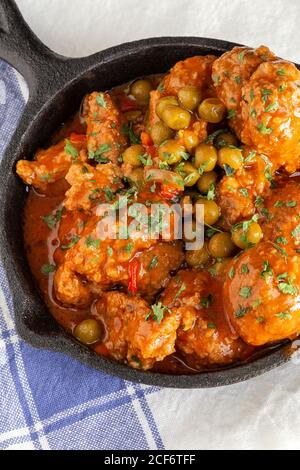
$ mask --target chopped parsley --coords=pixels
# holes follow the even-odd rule
[[[151,306],[152,312],[151,312],[146,315],[146,319],[147,321],[150,317],[159,324],[160,324],[164,317],[165,312],[171,312],[169,308],[161,303],[162,302],[157,302],[159,303],[154,304]]]
[[[213,297],[210,293],[207,297],[203,297],[200,302],[201,307],[206,308],[207,308],[212,304],[213,300]]]
[[[262,98],[262,100],[266,103],[268,99],[268,96],[272,94],[272,90],[264,88],[261,92]]]
[[[281,247],[277,244],[272,242],[270,242],[274,247],[282,256],[287,257],[288,255],[288,254],[285,249]]]
[[[88,247],[92,247],[96,249],[98,249],[100,246],[100,239],[95,239],[90,235],[86,238],[85,245]]]
[[[216,196],[216,190],[215,185],[216,184],[212,183],[211,184],[209,187],[209,189],[207,195],[207,200],[214,200]]]
[[[49,181],[51,177],[51,173],[45,173],[41,175],[40,174],[39,179],[42,181]]]
[[[164,86],[163,82],[162,82],[158,85],[157,90],[162,93],[163,93],[165,89]]]
[[[243,307],[240,305],[238,310],[235,312],[235,316],[236,318],[240,318],[244,317],[246,313],[247,313],[251,310],[250,307]]]
[[[89,173],[89,170],[87,166],[85,165],[83,165],[81,171],[83,174]]]
[[[151,156],[148,154],[146,153],[142,155],[139,155],[139,159],[144,166],[149,166],[153,164],[153,162]]]
[[[132,361],[135,362],[140,368],[142,365],[141,361],[136,355],[132,355],[131,358]]]
[[[278,276],[277,279],[279,282],[279,284],[277,285],[278,289],[284,294],[294,295],[293,296],[297,295],[297,289],[293,284],[290,278],[288,276],[287,278],[287,273],[283,273],[283,274]]]
[[[297,202],[295,201],[287,201],[286,203],[286,207],[292,207],[292,208],[297,206]]]
[[[107,253],[110,258],[113,254],[113,249],[111,247],[107,247]]]
[[[235,172],[235,171],[230,165],[226,164],[224,164],[224,169],[227,177],[228,176],[232,176]]]
[[[232,280],[234,276],[235,272],[235,271],[234,267],[231,267],[228,273],[228,277]]]
[[[125,246],[125,250],[127,253],[131,253],[132,249],[133,250],[134,245],[133,243],[129,243]]]
[[[247,274],[249,273],[249,269],[247,264],[243,264],[241,267],[241,273],[243,274]]]
[[[280,76],[284,76],[286,72],[285,71],[284,69],[278,69],[276,72],[276,74]]]
[[[262,316],[258,316],[257,318],[256,316],[256,321],[257,323],[261,323],[265,321],[265,318]]]
[[[216,327],[215,323],[213,322],[208,322],[207,325],[207,327],[211,329],[215,329]]]
[[[71,158],[74,160],[76,160],[78,156],[78,151],[71,143],[69,139],[66,139],[66,143],[64,149],[67,154],[71,155]]]
[[[105,109],[107,108],[107,104],[105,99],[104,97],[104,93],[99,93],[97,97],[96,96],[96,101],[99,106],[105,108]]]
[[[251,162],[255,157],[256,156],[256,152],[255,151],[251,151],[248,156],[244,159],[244,162],[247,163]]]
[[[292,237],[295,238],[299,236],[300,234],[300,225],[299,223],[291,233]]]
[[[252,288],[247,286],[243,286],[245,287],[241,287],[239,291],[239,295],[244,298],[249,298],[251,296]]]
[[[159,167],[160,169],[164,169],[168,170],[170,168],[167,162],[161,161],[159,163]]]
[[[42,217],[42,220],[47,224],[48,228],[52,230],[56,225],[59,220],[60,222],[62,215],[62,209],[58,209],[55,214],[49,214],[47,215]]]
[[[269,262],[267,261],[263,261],[263,268],[261,272],[260,271],[260,276],[264,278],[267,276],[273,276],[273,270],[272,270]]]
[[[257,196],[255,200],[255,207],[261,207],[264,202],[264,198],[260,196]]]
[[[236,111],[234,109],[230,109],[227,114],[227,119],[231,119],[235,117],[236,117]]]
[[[286,89],[286,85],[285,84],[281,84],[278,89],[278,91],[282,93]]]
[[[220,76],[217,74],[213,74],[212,77],[212,79],[215,85],[218,86],[220,83]]]
[[[183,283],[180,287],[176,294],[175,295],[174,300],[175,300],[180,297],[180,296],[186,289],[186,285]]]
[[[98,163],[108,163],[109,161],[109,159],[103,155],[111,150],[111,144],[105,143],[101,145],[100,146],[96,151],[93,151],[89,150],[88,153],[88,157],[89,159],[93,159]]]
[[[272,103],[271,103],[265,108],[265,112],[268,112],[277,110],[279,108],[279,104],[276,102]]]
[[[185,177],[183,183],[186,185],[194,180],[195,176],[195,173],[191,173]]]
[[[270,182],[272,187],[274,187],[273,180],[272,172],[271,171],[271,167],[268,165],[265,169],[265,170],[264,174],[267,180],[268,181]]]
[[[130,144],[140,144],[141,142],[140,138],[134,132],[132,123],[124,123],[121,128],[121,132],[123,135],[128,137],[130,141]]]
[[[148,266],[149,271],[151,269],[152,269],[157,266],[158,262],[158,258],[157,256],[153,256],[153,257],[151,261]]]
[[[66,250],[70,249],[72,247],[79,241],[80,237],[78,235],[74,235],[71,239],[69,243],[65,244],[60,246],[61,250],[65,251]]]
[[[288,240],[284,237],[280,236],[282,237],[277,237],[275,241],[278,244],[286,245],[288,244]]]
[[[238,55],[238,61],[241,62],[245,59],[244,58],[245,52],[240,52]]]
[[[249,196],[248,190],[245,188],[240,188],[239,191],[244,197],[248,198]]]
[[[47,275],[54,272],[56,270],[56,266],[52,264],[43,264],[41,268],[41,272],[46,275]]]
[[[110,188],[108,187],[104,187],[103,189],[103,193],[104,191],[106,201],[109,202],[113,200],[114,198],[114,194]]]
[[[271,134],[273,130],[271,127],[264,126],[266,125],[262,122],[257,125],[257,128],[261,134],[266,135]]]
[[[292,319],[292,315],[290,313],[286,312],[280,312],[276,314],[275,315],[275,316],[283,320],[290,319],[288,320]]]

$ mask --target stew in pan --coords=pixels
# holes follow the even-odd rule
[[[80,342],[102,355],[141,369],[152,369],[167,373],[190,373],[243,361],[282,340],[296,338],[300,329],[300,182],[297,171],[300,167],[300,73],[294,64],[278,58],[264,45],[256,49],[237,47],[217,58],[211,55],[192,57],[177,63],[166,75],[143,77],[109,91],[95,91],[85,97],[78,112],[53,135],[46,148],[37,150],[32,161],[22,160],[17,163],[17,173],[30,188],[24,212],[24,240],[29,264],[41,294],[57,322]],[[174,207],[189,207],[192,230],[180,236],[166,229],[164,213],[171,213],[169,228],[176,224]],[[157,237],[149,230],[149,221],[161,230]],[[126,205],[126,222],[120,215]],[[153,205],[160,208],[158,215],[152,211]]]

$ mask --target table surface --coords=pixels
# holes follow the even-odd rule
[[[151,0],[151,2],[138,0],[17,0],[20,9],[30,26],[43,42],[56,52],[72,57],[87,55],[116,44],[137,39],[157,36],[184,35],[218,38],[253,46],[266,44],[280,56],[300,63],[300,31],[298,23],[300,16],[300,2],[296,0],[250,0]],[[247,382],[217,389],[199,390],[162,390],[147,394],[147,402],[163,444],[167,449],[224,448],[299,449],[300,417],[300,370],[296,361]],[[41,358],[55,361],[55,354],[41,352]],[[87,368],[86,374],[96,374]],[[34,366],[39,367],[39,360]]]

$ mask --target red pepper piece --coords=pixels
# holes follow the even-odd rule
[[[132,293],[132,294],[136,294],[138,289],[138,278],[140,270],[140,262],[136,257],[129,262],[128,271],[129,276],[128,287],[128,291]]]
[[[152,146],[153,144],[152,138],[151,137],[147,132],[143,131],[141,133],[141,142],[143,146]]]
[[[84,134],[71,133],[70,138],[71,141],[75,143],[82,143],[86,141],[86,135]]]
[[[117,95],[117,96],[119,108],[121,112],[126,112],[130,111],[135,110],[137,109],[137,105],[135,101],[123,94],[122,94]]]
[[[161,196],[166,199],[170,200],[176,197],[179,193],[179,191],[173,188],[167,187],[162,187],[162,188],[160,192]]]

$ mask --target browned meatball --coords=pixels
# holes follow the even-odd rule
[[[232,116],[229,122],[231,126],[240,138],[242,128],[241,113],[241,105],[243,93],[243,87],[260,64],[263,62],[276,59],[274,55],[266,46],[260,46],[259,48],[253,49],[246,47],[235,47],[231,50],[223,54],[213,63],[212,72],[212,76],[218,97],[225,105],[230,112]]]
[[[163,304],[171,308],[172,313],[181,315],[182,326],[179,328],[176,343],[176,349],[187,355],[187,359],[190,360],[192,355],[197,357],[196,361],[194,360],[198,366],[202,365],[227,364],[244,357],[247,348],[243,342],[231,330],[225,318],[221,302],[222,284],[221,280],[213,278],[207,273],[194,270],[181,270],[171,281],[162,295],[161,300]]]
[[[206,88],[211,84],[211,68],[216,57],[212,55],[207,55],[203,56],[196,56],[188,58],[182,61],[177,62],[163,80],[165,94],[175,95],[183,87],[187,85],[192,86],[196,86],[201,89]]]
[[[139,260],[141,264],[140,272],[138,280],[138,290],[147,299],[151,300],[155,294],[165,287],[170,278],[170,273],[177,270],[184,261],[184,256],[180,242],[176,242],[172,243],[160,243],[141,253]]]
[[[269,240],[279,245],[284,249],[287,245],[291,248],[300,249],[300,178],[285,178],[277,182],[277,187],[272,190],[270,195],[264,202],[264,212],[266,221],[264,224],[263,228],[265,239]]]
[[[106,202],[113,198],[113,193],[118,189],[122,187],[120,169],[115,165],[110,163],[106,164],[99,164],[95,167],[92,166],[86,163],[74,163],[70,168],[66,176],[66,180],[71,186],[65,195],[64,206],[69,210],[74,210],[81,209],[88,210],[96,204],[94,203]]]
[[[84,139],[80,141],[76,140],[76,141],[65,139],[47,149],[41,149],[36,152],[35,157],[33,161],[23,160],[18,161],[16,169],[17,173],[27,185],[31,185],[43,192],[46,190],[48,185],[57,181],[62,178],[64,178],[70,167],[73,161],[87,161],[86,152],[82,151],[86,144],[84,135]]]
[[[84,230],[79,232],[77,228],[68,227],[61,233],[63,237],[65,232],[71,230],[71,240],[65,245],[61,244],[56,253],[56,259],[63,262],[60,269],[60,276],[55,275],[55,287],[61,301],[67,304],[73,304],[71,294],[65,285],[62,274],[65,267],[67,271],[66,275],[70,278],[73,273],[75,283],[78,277],[88,283],[91,290],[96,293],[100,290],[105,290],[120,286],[124,287],[133,294],[140,293],[150,300],[160,290],[164,287],[170,276],[170,272],[177,270],[183,261],[182,243],[174,241],[165,242],[153,237],[148,232],[148,224],[142,227],[138,224],[133,227],[129,216],[127,226],[123,227],[120,220],[116,220],[116,234],[107,234],[99,232],[99,225],[104,222],[100,215],[90,215],[88,220],[84,222]],[[125,239],[117,236],[117,232],[121,235],[121,230],[126,235]],[[77,304],[77,296],[74,292],[74,303]],[[79,191],[82,187],[81,179],[79,177]],[[66,289],[66,295],[65,300],[63,293]],[[151,209],[146,208],[150,215]],[[99,179],[103,176],[100,171]],[[76,186],[76,177],[74,185]]]
[[[224,298],[224,308],[235,331],[242,337],[244,341],[252,345],[257,346],[287,338],[297,334],[300,330],[300,293],[299,289],[300,283],[300,257],[291,249],[285,248],[284,252],[270,242],[263,242],[255,247],[244,252],[236,259],[231,262],[228,267],[228,273],[223,292]]]
[[[160,361],[174,352],[175,348],[176,333],[180,323],[180,314],[171,312],[160,305],[155,305],[151,308],[143,299],[136,297],[131,297],[123,293],[117,292],[107,292],[101,296],[96,305],[96,316],[104,323],[106,334],[103,342],[111,356],[120,361],[125,361],[133,367],[138,368],[148,369],[152,367],[156,361]],[[161,312],[162,318],[156,315],[157,309]]]
[[[300,161],[300,73],[294,64],[283,60],[279,60],[271,62],[265,62],[260,65],[243,88],[244,98],[242,102],[242,115],[243,129],[241,135],[241,141],[252,147],[256,150],[269,156],[275,169],[282,166],[289,172],[293,172],[299,167]]]
[[[217,203],[221,209],[224,225],[227,228],[240,221],[251,218],[257,209],[261,207],[263,201],[262,197],[267,197],[270,191],[270,186],[272,178],[272,167],[264,157],[248,148],[244,148],[243,155],[245,163],[242,168],[238,170],[231,176],[224,176],[217,186]]]
[[[79,276],[74,273],[69,263],[65,263],[60,266],[55,273],[54,282],[55,293],[58,300],[64,304],[70,304],[76,306],[85,306],[89,304],[92,298],[92,296],[89,287],[83,283]]]
[[[112,99],[109,93],[94,92],[86,97],[85,102],[87,130],[87,145],[89,153],[89,158],[93,159],[99,163],[106,163],[110,161],[114,163],[118,163],[118,158],[127,145],[126,140],[121,131],[124,120],[121,114]]]

